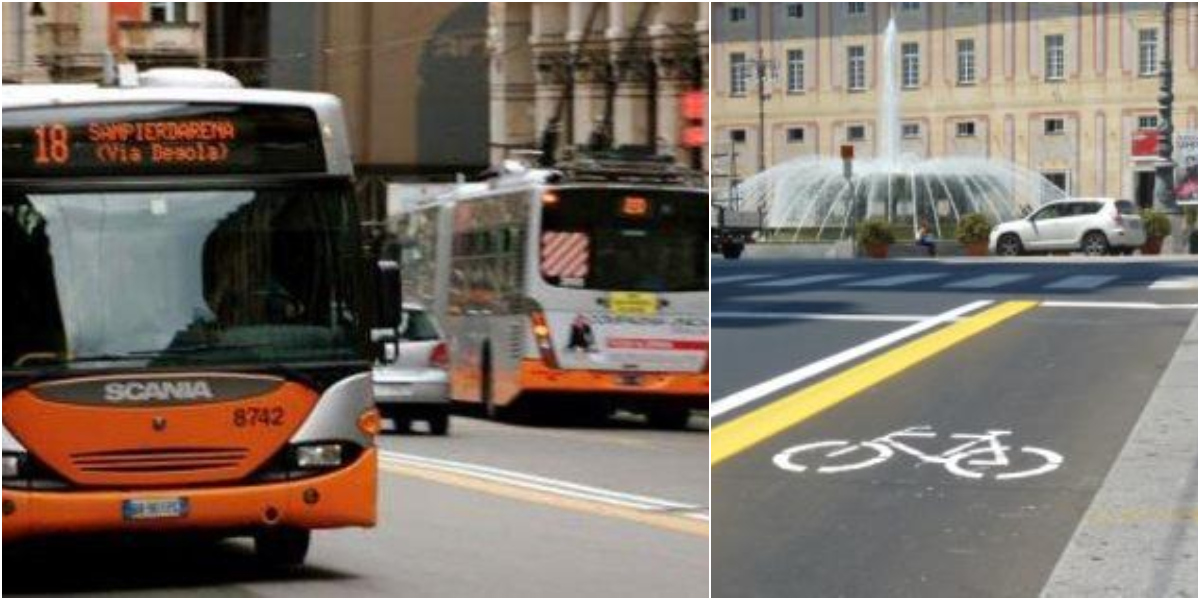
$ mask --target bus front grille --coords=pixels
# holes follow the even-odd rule
[[[175,473],[194,472],[237,467],[247,458],[249,451],[244,448],[146,448],[78,453],[71,455],[72,465],[82,473],[125,473],[132,474]]]

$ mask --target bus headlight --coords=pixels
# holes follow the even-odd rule
[[[20,453],[3,453],[3,479],[7,480],[17,478],[21,476],[22,467],[25,460],[24,454]]]
[[[295,450],[295,459],[296,467],[302,469],[321,469],[341,466],[343,462],[343,446],[338,443],[323,443],[297,446]]]

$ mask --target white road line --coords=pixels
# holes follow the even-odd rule
[[[918,274],[898,275],[852,282],[844,285],[843,287],[870,287],[874,288],[879,287],[893,287],[945,277],[948,274],[940,273],[925,273],[923,274]]]
[[[381,450],[380,455],[383,461],[393,464],[426,468],[468,476],[513,486],[569,497],[640,510],[678,513],[682,517],[703,521],[709,520],[705,507],[640,495],[632,494],[524,473],[480,465]]]
[[[1116,279],[1116,275],[1077,275],[1064,278],[1044,286],[1043,289],[1069,290],[1088,290],[1097,288]]]
[[[813,313],[808,312],[719,311],[711,313],[712,319],[799,320],[843,321],[876,322],[918,322],[930,318],[928,315],[878,314]]]
[[[980,300],[956,308],[918,322],[909,326],[843,351],[722,398],[713,402],[710,409],[710,418],[714,418],[735,409],[760,399],[768,395],[797,384],[874,352],[931,329],[953,321],[967,314],[992,304],[993,300]]]
[[[1039,306],[1049,308],[1075,308],[1108,309],[1155,310],[1197,310],[1197,304],[1166,304],[1146,302],[1119,302],[1097,301],[1044,301]]]
[[[1150,285],[1148,289],[1165,290],[1193,290],[1197,289],[1197,277],[1179,276],[1181,277],[1164,277],[1157,280]]]
[[[1010,284],[1032,277],[1032,274],[1026,274],[1017,273],[1013,274],[997,274],[985,275],[953,282],[942,287],[953,289],[988,289]]]
[[[765,288],[788,287],[795,287],[809,284],[850,278],[855,275],[849,274],[823,274],[821,275],[815,275],[787,278],[747,284],[747,287],[761,287]]]
[[[709,281],[711,285],[721,285],[734,282],[765,278],[774,276],[771,274],[739,274],[713,278]]]

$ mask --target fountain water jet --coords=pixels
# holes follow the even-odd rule
[[[804,157],[781,163],[744,181],[737,190],[744,208],[764,210],[766,228],[793,232],[793,241],[842,239],[852,234],[852,224],[869,217],[885,218],[896,229],[917,231],[923,221],[928,223],[938,237],[946,237],[964,214],[980,213],[997,222],[1018,218],[1043,202],[1062,198],[1065,194],[1039,174],[1001,159],[962,157],[924,159],[902,152],[899,103],[901,94],[897,80],[897,32],[894,18],[889,20],[883,37],[881,82],[876,129],[876,157],[854,161],[852,180],[844,179],[842,160],[828,157]]]

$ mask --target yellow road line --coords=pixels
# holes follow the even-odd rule
[[[486,480],[465,475],[405,465],[391,464],[380,462],[380,470],[394,474],[472,490],[497,496],[589,514],[623,519],[659,528],[704,537],[709,535],[709,523],[666,513],[649,512],[554,494]]]
[[[1036,301],[1009,301],[931,333],[806,388],[798,391],[713,429],[711,436],[710,463],[715,465],[917,364],[985,330],[1036,306]]]

